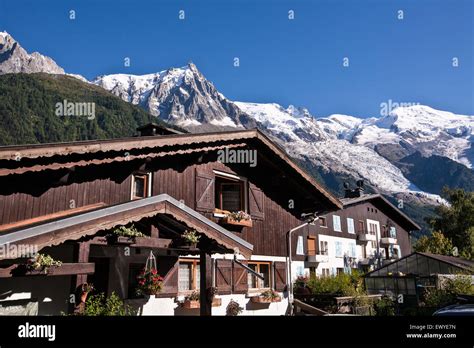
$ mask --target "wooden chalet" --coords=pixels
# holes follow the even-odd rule
[[[199,134],[178,134],[154,126],[141,128],[142,136],[111,140],[0,147],[0,313],[58,314],[62,311],[71,313],[78,304],[69,302],[70,294],[77,294],[83,283],[93,283],[96,292],[115,293],[139,309],[141,314],[225,314],[225,306],[232,299],[240,303],[246,314],[284,314],[289,304],[284,292],[288,282],[287,248],[286,237],[289,230],[301,224],[300,214],[310,212],[326,212],[343,208],[342,204],[290,159],[284,152],[259,130],[245,130]],[[150,257],[151,250],[156,258],[158,273],[164,277],[162,292],[154,296],[136,298],[137,275]],[[63,263],[39,272],[27,268],[24,250],[35,250]],[[280,301],[266,304],[259,296],[268,288],[280,293]],[[133,226],[142,234],[138,236],[117,236],[114,232],[119,226]],[[185,231],[194,231],[201,237],[195,246],[186,244],[182,236]],[[198,306],[184,306],[185,297],[194,291],[200,291]],[[220,306],[215,307],[208,294],[213,287],[217,287]],[[291,253],[296,254],[296,235]],[[222,153],[235,155],[221,160]],[[256,155],[249,166],[249,155]]]

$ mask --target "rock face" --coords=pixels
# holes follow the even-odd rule
[[[257,127],[257,122],[239,109],[235,104],[224,97],[199,71],[194,64],[190,63],[186,66],[181,68],[173,68],[152,74],[138,76],[134,75],[117,74],[98,77],[91,82],[110,91],[124,100],[143,107],[152,114],[169,123],[180,126],[194,132],[203,132],[213,130],[219,130],[241,128],[252,128]]]
[[[41,72],[53,74],[65,74],[64,70],[55,63],[52,59],[37,52],[30,54],[24,49],[20,45],[13,37],[6,32],[0,32],[0,74],[15,73],[36,73]]]

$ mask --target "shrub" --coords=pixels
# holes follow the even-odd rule
[[[107,298],[104,293],[100,293],[89,297],[86,302],[84,311],[78,315],[91,316],[131,316],[137,314],[131,307],[127,305],[114,292]]]
[[[308,286],[313,294],[322,294],[338,296],[352,296],[365,295],[365,292],[363,288],[363,280],[359,273],[354,271],[354,273],[350,274],[342,273],[337,275],[322,277],[318,277],[312,276],[308,282]]]
[[[374,307],[375,313],[378,316],[394,316],[395,314],[395,303],[393,299],[389,296],[384,295],[380,300],[376,300],[374,303]]]
[[[456,275],[454,278],[445,280],[442,285],[442,288],[438,289],[428,289],[424,295],[424,301],[423,305],[427,307],[432,307],[439,308],[444,307],[448,305],[456,303],[457,296],[462,294],[467,295],[474,295],[474,287],[472,284],[472,279],[470,275]]]

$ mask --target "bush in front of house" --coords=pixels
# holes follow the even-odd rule
[[[474,285],[472,285],[472,277],[469,275],[464,275],[460,274],[455,276],[451,279],[446,279],[442,285],[440,289],[427,289],[423,297],[424,298],[423,307],[440,308],[456,303],[458,295],[474,295]]]
[[[393,298],[389,296],[385,295],[383,295],[380,300],[375,300],[373,304],[374,311],[376,316],[395,316],[396,313],[395,308],[395,302]]]
[[[107,298],[104,293],[101,293],[94,295],[88,297],[83,311],[78,315],[89,316],[131,316],[136,315],[136,311],[129,306],[124,303],[122,299],[113,291],[112,294]]]
[[[342,273],[335,275],[319,277],[312,276],[307,283],[307,285],[311,291],[312,294],[317,295],[349,296],[365,295],[365,292],[363,284],[363,279],[357,271],[353,271],[352,274]]]

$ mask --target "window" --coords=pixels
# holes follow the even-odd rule
[[[354,234],[355,233],[354,220],[351,218],[347,218],[348,233]]]
[[[215,183],[215,196],[216,208],[233,212],[240,211],[247,211],[246,198],[245,181],[238,179],[232,179],[216,176]]]
[[[151,184],[150,186],[151,178],[151,173],[147,173],[143,174],[133,174],[132,177],[132,186],[131,199],[138,199],[145,198],[151,196]]]
[[[200,272],[199,261],[195,260],[180,260],[179,263],[178,281],[179,285],[179,291],[186,291],[199,290],[200,286]]]
[[[344,272],[344,268],[339,268],[335,269],[337,270],[337,275],[343,274]]]
[[[336,257],[343,257],[342,244],[342,242],[338,241],[336,241],[335,244],[335,251]]]
[[[270,276],[271,262],[249,262],[247,266],[264,277],[264,280],[260,279],[250,272],[247,273],[248,279],[248,284],[250,289],[270,288],[271,281]]]
[[[313,237],[308,237],[307,240],[307,254],[310,255],[315,255],[316,253],[316,239]]]
[[[365,228],[364,221],[360,220],[358,222],[358,233],[360,233],[361,234],[365,232]]]
[[[326,217],[319,217],[320,225],[320,227],[327,227],[327,224]]]
[[[342,232],[341,225],[341,221],[340,216],[334,215],[333,216],[333,227],[334,231]]]
[[[322,268],[322,276],[323,276],[325,277],[330,275],[330,273],[329,268]]]
[[[390,238],[396,238],[396,228],[394,227],[390,227]]]
[[[356,245],[352,243],[350,243],[349,246],[349,256],[355,258],[356,256]]]
[[[369,234],[374,235],[378,234],[377,233],[377,224],[371,223],[368,224],[369,230]]]
[[[304,255],[303,237],[304,236],[298,236],[297,245],[296,254],[299,255]]]
[[[378,248],[377,247],[376,241],[371,241],[371,247],[374,249]]]
[[[328,255],[328,242],[326,241],[320,241],[320,254],[323,255]]]

